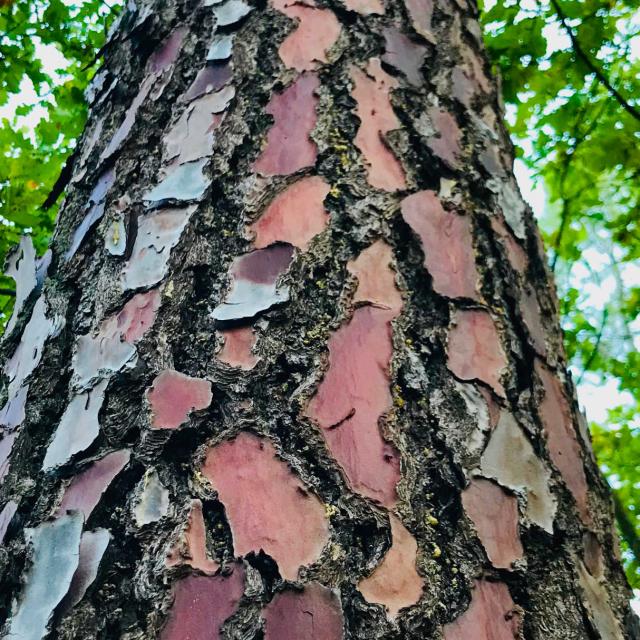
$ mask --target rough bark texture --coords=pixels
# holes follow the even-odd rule
[[[597,469],[566,369],[554,298],[537,231],[512,179],[512,150],[503,127],[495,84],[489,77],[473,6],[462,0],[271,0],[250,6],[241,0],[170,1],[128,6],[105,51],[105,64],[90,89],[91,114],[48,258],[37,263],[27,241],[11,259],[21,304],[4,340],[0,457],[0,603],[4,638],[314,639],[619,639],[637,637],[613,530],[610,499]]]

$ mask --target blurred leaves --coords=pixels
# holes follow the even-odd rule
[[[611,410],[604,424],[592,424],[597,457],[615,492],[628,575],[633,586],[640,589],[640,565],[632,550],[637,550],[640,537],[640,362],[637,346],[640,342],[640,268],[636,265],[640,252],[640,119],[633,115],[640,109],[640,2],[631,0],[501,0],[484,3],[485,40],[495,69],[502,77],[509,124],[520,156],[546,193],[547,201],[540,222],[558,287],[567,351],[576,382],[589,383],[584,388],[602,396],[615,385],[622,405]],[[611,404],[610,397],[603,397],[603,404]]]
[[[118,11],[101,0],[81,0],[66,2],[59,0],[15,0],[11,2],[0,2],[0,266],[4,263],[9,248],[17,243],[23,232],[31,233],[38,253],[43,254],[53,229],[57,206],[45,211],[40,208],[60,173],[61,167],[83,129],[87,113],[83,92],[93,74],[93,69],[83,69],[93,61],[96,53],[105,41],[106,31]],[[6,321],[13,305],[13,280],[1,276],[0,281],[0,327]],[[30,98],[28,103],[23,103],[25,96]]]

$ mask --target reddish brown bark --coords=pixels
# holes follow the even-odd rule
[[[9,274],[17,280],[19,304],[0,349],[3,363],[0,418],[0,617],[4,635],[14,639],[59,638],[321,640],[394,638],[448,640],[632,638],[634,624],[615,542],[608,495],[579,424],[573,386],[566,370],[553,293],[533,219],[517,191],[495,86],[484,58],[474,7],[463,0],[318,0],[314,1],[175,0],[128,5],[90,90],[91,114],[48,256],[38,261],[26,240],[9,261]]]

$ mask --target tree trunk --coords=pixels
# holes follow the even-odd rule
[[[169,0],[136,7],[131,1],[104,51],[105,63],[90,89],[91,110],[48,258],[37,262],[26,239],[8,261],[18,289],[17,315],[3,343],[4,375],[1,448],[0,595],[4,636],[16,640],[56,638],[336,640],[385,638],[464,640],[630,638],[637,634],[616,543],[609,494],[596,466],[566,367],[553,292],[537,230],[513,180],[511,150],[482,47],[474,8],[463,0],[324,0],[272,0],[252,6],[242,0]]]

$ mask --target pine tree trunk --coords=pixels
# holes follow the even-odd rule
[[[251,6],[243,0],[168,0],[154,5],[128,5],[104,52],[105,64],[90,87],[91,116],[74,163],[49,257],[38,262],[26,239],[8,261],[18,287],[17,314],[1,347],[4,363],[0,508],[0,598],[4,636],[13,640],[107,638],[321,640],[386,638],[463,640],[637,638],[616,542],[609,495],[595,463],[562,348],[556,305],[536,227],[514,184],[510,146],[482,47],[475,8],[463,0],[271,0]]]

